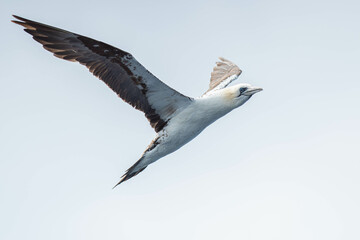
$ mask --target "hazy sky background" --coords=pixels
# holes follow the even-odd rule
[[[0,128],[0,239],[72,240],[159,239],[246,239],[307,240],[360,239],[360,174],[360,94],[360,1],[279,1],[156,1],[20,1],[0,0],[1,49]],[[88,72],[83,66],[58,59],[45,50],[18,26],[10,22],[12,13],[100,40],[130,52],[155,75],[172,87],[189,96],[199,96],[207,89],[211,71],[219,55],[235,62],[244,71],[238,80],[265,88],[243,106],[214,123],[188,145],[150,166],[141,174],[112,190],[124,171],[138,159],[155,134],[142,113],[134,110]]]

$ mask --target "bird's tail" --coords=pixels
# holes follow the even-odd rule
[[[120,184],[135,176],[144,170],[147,166],[147,165],[141,168],[138,167],[143,159],[143,157],[142,157],[133,165],[127,170],[126,170],[125,174],[121,177],[121,179],[113,188],[113,189]]]

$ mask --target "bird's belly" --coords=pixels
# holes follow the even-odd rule
[[[174,151],[181,147],[193,139],[203,131],[207,126],[211,124],[211,122],[209,123],[203,119],[191,117],[185,117],[179,116],[179,118],[172,119],[168,126],[164,130],[164,142],[168,148]]]
[[[181,112],[170,120],[167,125],[159,134],[160,141],[158,145],[154,149],[154,150],[148,153],[149,161],[153,162],[160,158],[165,156],[177,150],[189,142],[202,132],[204,129],[216,120],[230,111],[219,107],[217,111],[211,111],[211,109],[202,106],[198,107],[194,107],[190,107]]]

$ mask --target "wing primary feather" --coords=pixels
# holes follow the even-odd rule
[[[162,82],[153,75],[145,68],[129,53],[105,43],[94,39],[54,27],[13,15],[17,19],[11,21],[24,27],[26,32],[33,36],[34,40],[42,44],[45,49],[53,53],[55,57],[70,61],[76,61],[85,66],[96,76],[103,81],[121,98],[135,108],[144,112],[145,115],[156,132],[161,131],[172,116],[192,102],[192,99],[179,93]],[[169,109],[174,109],[177,111],[169,111]]]

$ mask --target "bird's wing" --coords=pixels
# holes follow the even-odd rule
[[[176,111],[188,105],[192,99],[181,94],[165,84],[153,75],[145,68],[130,54],[107,44],[84,36],[40,23],[16,16],[13,16],[20,21],[13,20],[13,22],[23,26],[25,31],[33,36],[33,39],[42,44],[45,49],[51,52],[57,57],[71,61],[76,61],[84,65],[97,77],[103,81],[120,97],[135,108],[144,112],[152,127],[158,132],[163,128]]]
[[[224,58],[220,57],[220,62],[216,62],[216,65],[213,70],[211,74],[211,76],[208,92],[212,90],[215,90],[224,88],[228,85],[233,81],[238,78],[242,71],[239,68],[239,67],[230,61]]]

